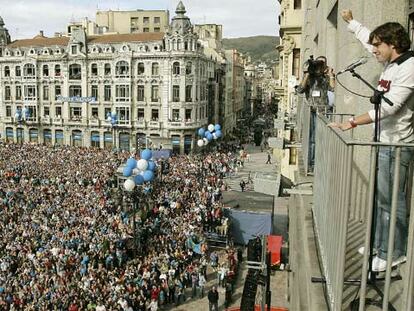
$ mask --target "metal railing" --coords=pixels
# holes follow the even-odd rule
[[[414,144],[392,143],[378,143],[354,140],[351,132],[343,132],[328,126],[329,120],[319,112],[316,117],[314,197],[313,212],[317,242],[319,247],[323,273],[326,281],[328,300],[331,310],[346,310],[359,294],[359,311],[365,310],[365,304],[368,299],[379,299],[383,306],[381,310],[389,310],[390,305],[397,306],[395,310],[413,310],[414,266],[413,258],[414,232],[414,203],[408,204],[408,214],[412,215],[409,221],[407,251],[407,262],[404,266],[404,271],[400,280],[392,279],[391,257],[393,253],[397,205],[397,195],[399,191],[399,178],[400,156],[402,148],[414,148]],[[375,285],[380,288],[383,295],[382,300],[373,290],[372,283],[368,280],[369,250],[371,235],[372,214],[374,209],[375,176],[377,159],[376,152],[381,147],[391,147],[395,156],[394,177],[392,201],[391,205],[388,256],[388,264],[383,283],[377,281]],[[309,118],[309,107],[302,107],[301,119],[302,123],[302,141],[303,153],[307,154],[309,145],[305,141],[308,137],[309,127],[306,123]],[[413,195],[412,164],[407,191]],[[360,246],[365,246],[364,256],[360,255],[357,251]],[[331,115],[331,118],[343,118],[345,115]],[[304,155],[304,163],[307,168],[307,159]],[[408,194],[408,202],[412,199]]]

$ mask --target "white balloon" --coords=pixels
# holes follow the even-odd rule
[[[213,124],[209,124],[208,127],[208,131],[212,132],[216,129],[215,128]]]
[[[204,145],[208,145],[209,142],[207,138],[203,138],[204,144]]]
[[[131,191],[133,190],[135,186],[135,182],[131,179],[126,179],[124,183],[124,187],[126,191]]]
[[[137,168],[134,168],[133,171],[133,175],[138,175],[140,172],[141,171]]]
[[[148,164],[147,160],[143,159],[140,159],[137,163],[137,168],[142,171],[145,171],[147,169],[148,165]]]
[[[204,146],[204,140],[203,139],[199,139],[197,142],[197,145],[200,147]]]
[[[218,137],[217,138],[216,133],[213,133],[212,135],[214,140],[216,140]]]

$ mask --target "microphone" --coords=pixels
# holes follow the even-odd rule
[[[363,57],[361,58],[355,62],[351,64],[344,69],[340,71],[339,71],[337,75],[344,73],[348,71],[354,70],[357,67],[366,63],[367,63],[367,58],[365,57]]]

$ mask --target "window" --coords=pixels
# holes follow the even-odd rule
[[[158,102],[159,100],[158,93],[159,89],[158,85],[152,85],[151,90],[151,101],[154,102]]]
[[[91,65],[91,76],[97,76],[98,74],[98,67],[96,63],[95,63]]]
[[[119,61],[116,65],[116,76],[128,76],[129,74],[129,66],[127,62],[125,61]]]
[[[105,117],[108,117],[111,113],[111,108],[107,107],[104,108],[104,113]]]
[[[57,99],[57,97],[61,95],[61,86],[59,85],[55,85],[55,99]]]
[[[6,106],[6,117],[11,117],[12,116],[11,107],[12,106]]]
[[[98,118],[98,107],[92,107],[91,112],[92,117],[96,119]]]
[[[61,68],[59,64],[55,65],[55,75],[56,77],[60,77],[61,75]]]
[[[98,85],[92,85],[91,88],[91,97],[95,98],[95,101],[97,101],[99,96],[98,91]]]
[[[180,86],[178,85],[174,85],[173,88],[173,102],[179,102],[180,100]]]
[[[144,34],[146,32],[149,32],[149,28],[148,27],[144,27],[143,30]]]
[[[82,108],[80,107],[70,107],[70,119],[76,121],[80,121],[82,114]]]
[[[294,9],[296,10],[300,10],[302,5],[302,0],[294,0]]]
[[[138,25],[139,18],[137,17],[132,17],[130,20],[130,24],[131,26],[135,26]]]
[[[150,19],[149,17],[143,17],[143,22],[144,24],[148,24]]]
[[[185,109],[185,120],[187,121],[191,121],[192,109]]]
[[[154,32],[160,32],[160,28],[158,27],[154,27]]]
[[[299,78],[300,72],[300,49],[298,48],[294,48],[293,51],[293,55],[292,70],[292,74],[297,78]]]
[[[140,101],[145,101],[145,94],[144,85],[138,85],[137,88],[137,100]]]
[[[160,22],[160,17],[154,17],[154,24],[159,24]]]
[[[179,75],[180,73],[180,63],[178,62],[174,62],[173,65],[173,74]]]
[[[138,108],[137,114],[137,118],[140,122],[141,121],[145,119],[145,113],[144,108]]]
[[[10,67],[9,66],[5,66],[4,69],[4,76],[6,77],[10,77]]]
[[[129,123],[130,119],[130,108],[128,107],[117,107],[116,109],[116,113],[118,117],[118,120],[119,124],[124,124]]]
[[[145,71],[145,68],[144,63],[140,62],[142,63],[138,63],[138,75],[143,75]]]
[[[49,117],[50,115],[50,108],[48,106],[44,106],[43,109],[43,116],[45,117]]]
[[[186,88],[186,100],[187,102],[191,102],[192,100],[192,85],[187,85]]]
[[[192,62],[188,62],[186,65],[186,74],[191,74],[192,72]]]
[[[49,66],[47,65],[43,65],[42,69],[42,73],[44,77],[48,77],[49,75]]]
[[[111,85],[104,85],[104,101],[110,101],[111,99]]]
[[[73,55],[77,54],[77,46],[76,45],[72,45],[71,48],[71,54]]]
[[[23,72],[25,77],[34,77],[35,75],[35,66],[32,64],[25,64],[23,68]]]
[[[55,108],[55,117],[57,118],[61,118],[62,114],[62,107],[58,106],[56,107]]]
[[[179,109],[172,109],[172,121],[179,121],[180,117],[180,113]]]
[[[152,63],[152,75],[155,76],[159,75],[159,64],[157,63]]]
[[[116,92],[115,97],[116,95],[115,101],[118,102],[123,102],[130,101],[129,89],[129,85],[116,85]]]
[[[15,69],[15,75],[16,77],[20,77],[21,75],[21,67],[20,66],[16,66]]]
[[[76,80],[81,80],[81,65],[79,64],[71,64],[69,67],[69,79]]]
[[[11,87],[9,86],[5,86],[5,97],[4,95],[5,100],[11,100]]]
[[[104,75],[106,76],[111,75],[111,65],[108,63],[107,62],[104,66]]]
[[[36,100],[36,86],[34,85],[25,85],[24,88],[24,99],[27,100]]]
[[[49,87],[48,85],[44,85],[43,88],[43,100],[44,100],[48,101],[49,99]]]
[[[21,100],[22,98],[22,89],[20,85],[17,85],[15,91],[16,89],[16,100]]]
[[[159,110],[157,109],[152,109],[151,112],[151,120],[154,121],[158,121],[159,119]]]
[[[80,85],[71,85],[69,88],[69,97],[82,97],[82,89]]]

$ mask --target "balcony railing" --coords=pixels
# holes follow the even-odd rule
[[[402,190],[399,183],[401,148],[414,148],[414,144],[375,143],[353,139],[352,132],[344,132],[328,127],[329,120],[320,112],[316,112],[315,157],[313,213],[317,243],[319,247],[323,273],[327,289],[328,301],[331,310],[348,310],[353,299],[359,295],[359,310],[365,310],[365,303],[370,297],[384,305],[382,310],[413,310],[414,266],[413,258],[414,234],[414,217],[410,217],[408,229],[407,261],[400,269],[401,279],[391,279],[391,267],[384,273],[385,281],[375,283],[383,295],[382,302],[380,296],[368,283],[368,267],[369,255],[367,251],[361,256],[357,251],[362,245],[368,251],[370,245],[372,217],[374,206],[375,175],[377,159],[376,152],[378,148],[390,147],[395,158],[395,165],[391,168],[394,182],[391,186],[393,193],[391,205],[389,238],[388,260],[391,260],[395,230],[398,194]],[[307,154],[310,145],[304,140],[309,138],[310,119],[310,108],[305,102],[297,119],[302,121],[301,128],[303,153]],[[412,195],[413,191],[412,165],[411,165],[406,192]],[[414,203],[407,204],[408,214],[414,215]],[[339,122],[344,115],[333,115],[329,116]]]

